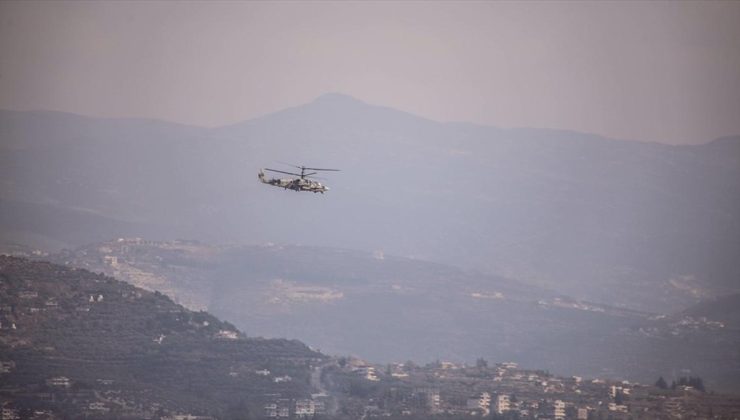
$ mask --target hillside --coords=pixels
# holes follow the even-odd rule
[[[105,238],[137,236],[152,239],[191,238],[218,243],[289,243],[377,251],[500,274],[582,299],[648,311],[674,312],[705,298],[738,291],[740,244],[740,158],[737,137],[721,139],[701,146],[674,146],[609,139],[583,133],[538,129],[502,129],[457,123],[439,123],[335,94],[322,96],[314,102],[229,127],[208,129],[144,120],[108,120],[45,112],[0,112],[0,197],[4,208],[0,228],[6,241],[52,250],[76,247]],[[278,165],[277,160],[343,169],[325,181],[333,190],[321,197],[265,187],[255,179],[258,168]]]
[[[264,418],[282,413],[291,418],[299,417],[299,407],[315,418],[354,419],[371,415],[393,418],[468,418],[489,408],[465,402],[483,393],[518,396],[510,410],[548,415],[559,400],[573,414],[578,407],[596,415],[612,415],[610,386],[633,391],[622,408],[634,418],[660,418],[664,415],[705,416],[718,413],[723,417],[737,414],[737,397],[689,390],[664,391],[650,386],[612,380],[557,377],[541,370],[521,370],[513,363],[466,365],[435,361],[420,368],[416,363],[372,365],[354,358],[327,358],[295,341],[247,338],[233,326],[204,312],[190,312],[163,295],[130,286],[106,276],[64,266],[0,256],[0,400],[5,414],[37,419],[70,418]],[[643,364],[630,345],[645,332],[623,333],[620,341],[628,346],[613,349],[610,358],[625,350],[621,357],[636,363],[650,375],[671,370],[665,363]],[[653,350],[666,352],[662,359],[671,359],[670,353],[694,340],[690,337],[679,337],[679,341],[660,340]],[[561,299],[552,301],[549,317],[555,317],[573,303]],[[704,364],[716,362],[711,344],[697,358]],[[205,248],[192,243],[170,244],[169,251]],[[328,258],[311,249],[291,252],[291,258],[301,254]],[[339,406],[332,414],[321,414],[328,404]],[[737,369],[736,364],[723,364],[729,376]],[[712,379],[705,382],[713,390],[720,389]],[[350,255],[349,263],[354,266],[359,257]],[[331,393],[309,396],[316,389]],[[438,396],[433,401],[428,398],[430,392]]]
[[[162,294],[143,290],[103,275],[43,262],[0,256],[0,360],[2,364],[0,395],[2,401],[13,400],[13,406],[28,418],[33,410],[50,411],[55,418],[89,417],[150,418],[179,413],[226,418],[250,418],[262,415],[264,405],[278,398],[292,399],[309,397],[311,390],[308,383],[310,365],[325,358],[297,341],[248,338],[232,325],[204,312],[194,312],[174,303]]]
[[[579,300],[505,278],[461,270],[454,267],[377,253],[304,246],[216,246],[190,241],[159,242],[136,239],[121,239],[92,245],[50,256],[58,262],[108,274],[150,290],[157,290],[194,309],[204,309],[230,321],[251,335],[296,338],[333,355],[353,355],[380,363],[410,360],[425,364],[438,359],[470,363],[482,356],[490,360],[507,360],[564,375],[622,378],[649,382],[666,372],[687,370],[701,375],[714,389],[739,389],[740,385],[731,373],[738,362],[733,343],[740,343],[740,334],[732,328],[686,328],[667,325],[662,316]]]
[[[695,305],[681,312],[679,315],[686,316],[690,316],[694,318],[704,318],[721,322],[727,326],[740,331],[740,294],[731,294],[733,295],[724,296],[708,300]]]

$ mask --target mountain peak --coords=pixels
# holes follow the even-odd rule
[[[349,109],[356,110],[367,110],[373,108],[383,108],[368,103],[349,95],[335,92],[331,92],[320,95],[312,101],[303,106],[312,108],[332,110],[334,112],[341,112]]]
[[[310,102],[273,113],[257,119],[231,125],[223,128],[233,133],[253,125],[256,121],[267,122],[281,126],[289,126],[298,121],[302,123],[320,124],[336,126],[339,120],[345,124],[359,124],[363,126],[370,126],[377,127],[388,124],[397,125],[399,120],[412,121],[410,120],[430,122],[424,118],[388,107],[371,104],[346,94],[334,92],[329,92],[319,96]]]
[[[329,92],[316,97],[311,103],[317,104],[326,103],[342,103],[346,104],[350,103],[357,104],[362,104],[367,105],[366,103],[356,98],[349,95],[337,92]]]
[[[373,120],[372,124],[383,124],[393,121],[393,125],[397,123],[399,119],[429,122],[433,122],[422,117],[403,111],[389,107],[366,102],[344,93],[330,92],[319,96],[309,103],[295,109],[309,110],[322,115],[329,121],[335,121],[341,114],[342,118],[348,118],[361,119],[366,121]]]

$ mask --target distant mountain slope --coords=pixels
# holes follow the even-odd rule
[[[309,364],[325,358],[296,341],[247,338],[233,326],[204,312],[192,312],[174,303],[163,295],[142,290],[105,276],[52,264],[0,256],[0,358],[4,371],[1,375],[0,398],[14,400],[13,405],[23,411],[32,409],[51,410],[57,418],[101,417],[112,418],[142,418],[176,413],[214,416],[220,418],[261,416],[264,404],[278,398],[305,398],[311,393],[308,384]],[[291,379],[279,383],[272,379],[289,375]],[[255,372],[263,368],[271,371],[266,376]]]
[[[353,353],[376,360],[449,358],[459,353],[459,357],[474,358],[484,346],[482,342],[457,341],[460,334],[471,334],[470,328],[455,325],[449,314],[458,313],[463,316],[472,304],[482,317],[496,318],[495,313],[508,305],[518,308],[535,305],[538,299],[554,298],[553,292],[498,277],[468,273],[452,267],[421,261],[341,249],[295,246],[214,246],[186,241],[154,242],[133,239],[107,242],[52,256],[57,262],[104,272],[140,286],[163,292],[194,308],[205,309],[231,320],[249,333],[277,337],[296,337],[332,353]],[[501,318],[494,321],[496,325],[517,324],[511,330],[537,328],[521,320]],[[431,340],[428,346],[419,346],[414,339]]]
[[[193,308],[206,309],[234,323],[249,334],[297,338],[330,354],[343,355],[351,354],[380,363],[409,360],[424,364],[435,359],[472,362],[480,357],[499,361],[506,360],[564,375],[620,378],[652,383],[660,374],[687,369],[703,378],[715,389],[740,389],[740,384],[733,376],[738,364],[734,343],[740,343],[740,332],[701,321],[693,328],[683,328],[679,317],[668,322],[664,317],[569,298],[541,288],[495,276],[465,271],[445,265],[375,253],[305,246],[216,246],[190,241],[156,242],[123,238],[49,256],[60,262],[108,274],[143,287],[160,291]]]
[[[128,222],[107,217],[106,215],[62,205],[30,203],[4,200],[0,198],[0,229],[3,233],[3,238],[6,243],[33,244],[42,249],[53,249],[65,247],[73,247],[74,244],[96,242],[119,236],[134,236],[159,235],[166,236],[170,233],[167,228],[143,223]]]
[[[696,318],[705,318],[723,323],[729,327],[740,330],[740,294],[731,294],[733,295],[724,296],[708,300],[695,305],[681,312],[680,315],[689,316]]]
[[[207,129],[143,120],[101,120],[56,113],[0,112],[0,199],[69,209],[154,228],[138,236],[157,239],[179,237],[222,243],[295,243],[386,252],[503,274],[580,298],[651,311],[675,311],[706,297],[739,291],[740,229],[740,137],[725,138],[700,146],[676,146],[615,140],[582,133],[537,129],[502,129],[458,123],[439,123],[387,108],[369,105],[344,95],[331,94],[308,104],[228,127]],[[333,189],[326,195],[301,194],[264,186],[255,180],[258,168],[278,165],[278,161],[344,169],[325,181]],[[24,228],[29,241],[49,235],[45,226],[58,224],[54,217]],[[55,244],[82,245],[77,234],[52,238]],[[20,230],[11,222],[4,229]]]

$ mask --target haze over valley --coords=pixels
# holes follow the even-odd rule
[[[315,420],[521,420],[740,419],[740,85],[740,2],[418,1],[369,2],[97,1],[62,0],[51,2],[0,2],[0,419]]]
[[[329,354],[352,355],[378,363],[414,361],[425,364],[439,359],[461,363],[483,357],[490,360],[515,360],[521,365],[565,375],[620,378],[650,382],[665,372],[688,370],[699,374],[715,389],[739,389],[735,373],[739,367],[734,349],[740,344],[738,295],[727,296],[719,306],[713,300],[667,316],[579,300],[545,289],[496,276],[470,272],[436,263],[358,251],[304,246],[214,246],[188,241],[160,242],[120,239],[50,256],[56,262],[105,273],[143,288],[162,292],[191,309],[206,310],[230,321],[251,336],[296,338]]]
[[[326,94],[311,103],[233,126],[209,129],[144,120],[104,120],[50,112],[3,112],[3,241],[49,252],[56,261],[99,271],[167,295],[194,309],[206,309],[258,336],[298,338],[331,354],[352,354],[379,362],[413,360],[511,360],[564,374],[605,375],[644,380],[673,369],[699,371],[715,386],[736,387],[737,354],[706,342],[738,339],[731,322],[710,317],[699,323],[700,335],[684,331],[678,336],[694,344],[676,344],[669,326],[654,322],[655,317],[677,314],[695,304],[738,292],[736,284],[740,205],[740,138],[723,138],[698,146],[674,146],[608,139],[576,132],[529,129],[508,130],[457,123],[442,124],[338,94]],[[333,188],[324,196],[263,187],[255,178],[260,166],[282,167],[280,161],[343,167],[325,181]],[[172,245],[171,238],[200,239],[203,243]],[[705,364],[707,346],[722,363]],[[701,322],[722,322],[722,329]]]

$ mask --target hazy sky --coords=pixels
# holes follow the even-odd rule
[[[325,92],[343,92],[371,103],[389,106],[441,121],[468,121],[506,127],[528,126],[575,129],[614,137],[675,143],[700,143],[723,135],[740,134],[740,2],[524,2],[512,3],[492,2],[227,2],[31,2],[1,1],[0,6],[0,109],[50,109],[99,116],[156,118],[197,125],[214,126],[240,121],[306,102]]]

